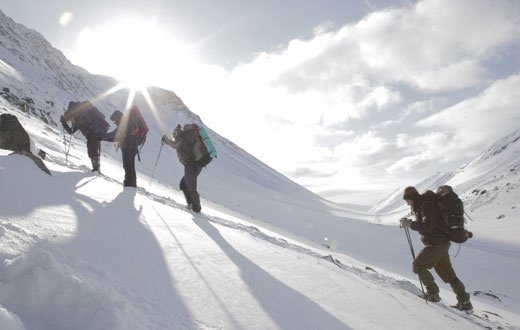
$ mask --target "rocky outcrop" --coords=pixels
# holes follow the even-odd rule
[[[51,175],[49,170],[40,158],[32,154],[30,147],[30,138],[26,131],[15,116],[10,114],[2,114],[0,117],[0,148],[14,151],[15,153],[24,155],[33,160],[38,167],[47,174]]]
[[[16,116],[9,114],[2,114],[0,117],[0,148],[8,150],[17,151],[21,151],[23,150],[30,151],[30,140],[29,136],[23,127],[18,120]]]

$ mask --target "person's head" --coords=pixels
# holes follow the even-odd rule
[[[120,122],[122,117],[123,117],[123,113],[121,111],[117,110],[115,111],[114,111],[110,117],[110,121],[111,120],[117,125],[119,125]]]
[[[403,198],[406,202],[409,205],[413,207],[414,203],[419,199],[420,195],[416,188],[412,186],[409,186],[404,189]]]
[[[172,137],[175,139],[182,131],[182,128],[180,124],[176,124],[178,125],[173,129],[172,133]]]

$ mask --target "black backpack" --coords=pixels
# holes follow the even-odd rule
[[[444,185],[437,188],[436,194],[436,201],[441,213],[442,219],[442,230],[448,234],[450,241],[457,243],[462,243],[473,236],[473,234],[465,229],[464,224],[465,224],[463,203],[459,197],[454,191],[452,187],[447,185]]]
[[[68,110],[64,113],[64,117],[67,121],[74,119],[77,123],[79,125],[88,129],[90,133],[98,137],[102,137],[106,134],[108,130],[110,125],[105,119],[105,115],[101,112],[87,100],[83,102],[75,102],[71,101],[68,106]]]

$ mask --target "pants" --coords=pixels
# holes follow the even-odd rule
[[[197,191],[197,178],[201,171],[203,167],[197,164],[189,164],[184,166],[184,175],[180,182],[179,187],[183,192],[186,199],[187,204],[191,204],[196,206],[200,206],[200,197]]]
[[[89,158],[94,159],[99,159],[100,155],[101,142],[100,139],[93,137],[87,137],[87,149]]]
[[[125,173],[124,186],[136,187],[136,180],[135,161],[135,157],[137,154],[137,147],[130,147],[126,148],[122,148],[122,154],[123,166]]]
[[[445,283],[451,283],[455,281],[457,277],[450,261],[449,252],[450,242],[444,242],[446,243],[425,246],[419,253],[413,263],[413,271],[420,275],[420,271],[434,268],[436,272]]]

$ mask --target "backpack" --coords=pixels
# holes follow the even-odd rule
[[[148,126],[141,113],[137,106],[133,106],[130,110],[129,116],[131,122],[135,122],[136,126],[137,127],[130,130],[130,134],[132,137],[134,142],[136,146],[141,146],[145,143],[147,134],[149,130]]]
[[[65,120],[69,121],[74,120],[79,127],[83,127],[87,129],[90,133],[98,137],[102,137],[106,134],[108,130],[110,125],[105,119],[105,115],[101,112],[87,100],[83,102],[69,102],[68,108],[64,115]]]
[[[465,224],[463,203],[456,193],[454,192],[452,186],[444,185],[437,188],[435,195],[437,204],[440,210],[442,219],[442,230],[448,234],[450,241],[457,243],[462,243],[473,236],[473,234],[465,229],[464,222]]]
[[[190,147],[193,157],[196,163],[204,167],[211,162],[212,159],[217,157],[216,149],[215,148],[205,129],[203,127],[199,127],[197,124],[193,123],[194,124],[186,124],[183,129],[183,136],[189,136],[188,140],[194,141]]]

